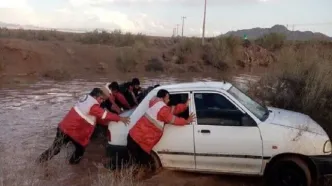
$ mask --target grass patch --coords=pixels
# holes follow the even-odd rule
[[[286,38],[286,36],[282,34],[276,33],[269,33],[271,34],[267,34],[262,37],[255,40],[255,43],[266,49],[273,51],[275,51],[282,48],[284,46]]]
[[[94,31],[83,34],[79,37],[78,41],[85,44],[101,44],[112,45],[117,47],[132,46],[136,44],[138,42],[141,44],[145,45],[149,42],[146,36],[142,34],[133,34],[128,32],[123,34],[121,30],[115,30],[111,32],[94,30],[96,31]]]
[[[67,33],[61,32],[54,30],[30,30],[18,29],[14,29],[0,28],[0,38],[15,38],[27,40],[37,40],[44,41],[55,40],[62,41],[66,40],[66,37],[72,37],[75,35],[72,33]]]
[[[126,48],[121,48],[117,56],[116,57],[116,66],[118,70],[124,73],[129,72],[135,72],[137,64],[138,64],[142,57],[142,52],[141,48],[131,47],[124,47]]]
[[[232,36],[228,36],[230,37],[218,37],[214,39],[213,39],[209,42],[203,47],[204,53],[202,57],[206,64],[214,67],[218,69],[223,71],[228,69],[231,65],[232,63],[235,64],[238,49],[241,45],[241,41],[239,38]]]
[[[142,186],[143,184],[138,181],[135,175],[136,175],[137,172],[142,171],[137,167],[133,166],[128,168],[119,170],[120,171],[103,171],[98,173],[96,177],[96,178],[93,179],[92,186]]]

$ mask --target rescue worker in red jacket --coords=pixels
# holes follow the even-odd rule
[[[89,94],[80,99],[59,124],[54,142],[50,148],[40,155],[39,162],[43,162],[48,160],[59,153],[62,146],[70,142],[74,143],[75,150],[71,157],[69,161],[70,164],[78,164],[84,154],[86,146],[88,145],[91,136],[95,128],[97,119],[101,119],[111,121],[121,121],[128,125],[130,119],[125,117],[120,117],[101,108],[100,103],[104,101],[108,96],[99,88],[94,88]]]
[[[175,106],[171,107],[167,106],[169,102],[169,91],[162,89],[158,91],[157,96],[152,99],[149,104],[149,108],[141,118],[137,122],[129,132],[127,139],[127,147],[132,157],[137,164],[147,166],[145,165],[149,165],[150,159],[150,153],[154,146],[158,143],[161,138],[163,134],[164,124],[171,124],[181,126],[186,125],[190,123],[194,120],[195,116],[192,112],[187,120],[183,118],[177,117],[173,114],[178,114],[184,112],[188,108],[189,104],[189,99],[186,104],[179,104]]]

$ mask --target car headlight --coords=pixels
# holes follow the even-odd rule
[[[325,142],[323,150],[324,153],[331,153],[332,152],[332,148],[331,141],[329,140]]]

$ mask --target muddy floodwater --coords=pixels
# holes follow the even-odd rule
[[[34,163],[39,154],[48,148],[51,144],[55,136],[57,124],[76,101],[79,96],[90,91],[94,87],[104,85],[106,81],[102,80],[95,82],[88,82],[81,80],[66,82],[59,82],[45,81],[30,85],[23,86],[16,89],[0,89],[0,182],[0,186],[23,185],[91,185],[97,179],[96,176],[101,169],[101,164],[105,159],[105,142],[101,140],[93,141],[88,147],[83,160],[79,165],[71,166],[67,164],[65,160],[72,150],[71,144],[64,148],[59,155],[55,157],[42,167]],[[151,185],[199,185],[203,184],[220,185],[251,185],[251,181],[246,178],[241,179],[232,177],[193,174],[187,173],[165,171],[150,179]],[[164,84],[187,81],[206,81],[212,79],[206,78],[183,79],[164,77],[156,78],[142,78],[141,83],[143,87],[149,86],[157,83]],[[247,81],[255,80],[257,77],[242,75],[233,78],[239,87],[245,89]]]

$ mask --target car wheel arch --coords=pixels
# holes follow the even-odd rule
[[[318,177],[318,170],[314,162],[307,156],[302,154],[292,153],[284,153],[280,154],[273,156],[270,160],[266,165],[266,167],[264,171],[264,175],[266,175],[269,173],[269,169],[273,167],[274,164],[280,160],[287,158],[297,158],[305,162],[307,165],[310,171],[311,176],[313,180],[317,181]]]

